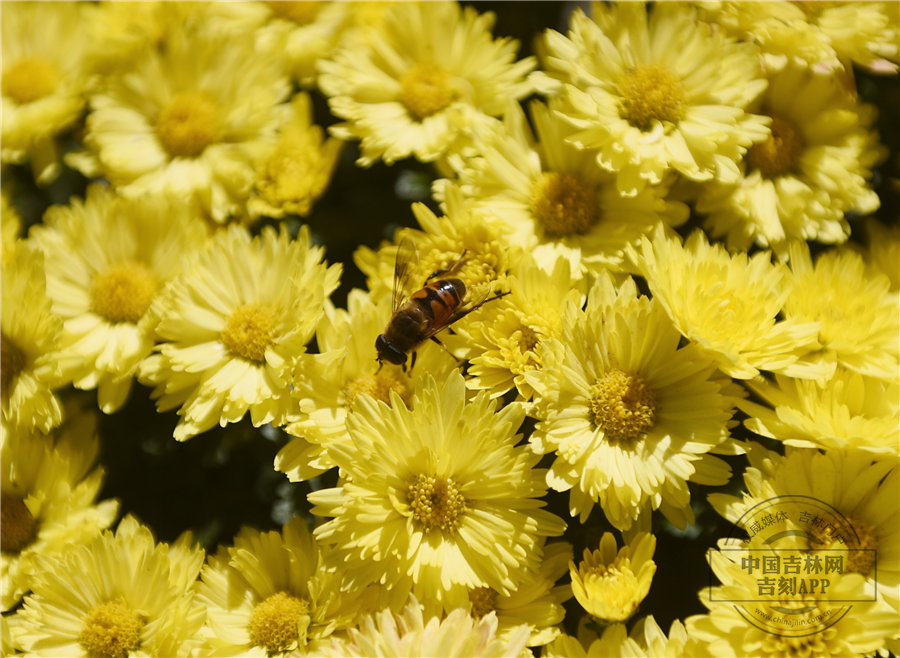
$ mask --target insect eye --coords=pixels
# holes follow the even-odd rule
[[[407,359],[407,355],[403,351],[399,350],[388,342],[382,334],[376,338],[375,345],[379,361],[385,361],[397,365],[401,365],[405,363]]]

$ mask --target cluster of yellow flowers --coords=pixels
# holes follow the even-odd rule
[[[316,655],[499,656],[860,655],[900,650],[900,233],[896,217],[879,218],[872,171],[892,156],[875,131],[876,111],[857,97],[853,70],[896,77],[900,55],[900,5],[895,3],[599,2],[566,16],[568,28],[540,33],[535,56],[519,58],[516,40],[493,36],[494,15],[444,2],[3,2],[2,13],[2,470],[2,652],[45,656]],[[177,411],[178,442],[245,419],[284,438],[273,467],[293,483],[334,475],[308,495],[308,510],[276,530],[245,529],[208,554],[190,531],[165,544],[128,511],[113,529],[120,503],[98,499],[104,477],[95,410],[78,406],[70,388],[94,391],[103,414],[121,410],[136,382],[151,388],[158,412]],[[698,486],[716,487],[708,503],[735,525],[766,501],[806,496],[842,514],[854,540],[802,525],[789,505],[778,521],[798,557],[842,547],[852,555],[833,588],[764,604],[783,612],[800,599],[806,612],[857,600],[841,618],[786,635],[750,622],[733,602],[752,599],[759,582],[746,571],[749,551],[776,548],[723,538],[708,560],[721,585],[698,593],[709,612],[674,621],[667,635],[652,615],[634,616],[653,585],[658,528],[694,525]],[[434,166],[433,204],[412,204],[418,228],[403,228],[376,249],[361,244],[353,255],[368,288],[349,290],[345,309],[330,301],[343,272],[315,242],[315,204],[331,181],[343,145],[361,168],[413,159]],[[375,341],[402,300],[446,269],[465,283],[464,315],[433,343],[445,302],[420,303],[433,320],[406,365],[376,361]],[[8,181],[12,171],[43,187],[74,171],[91,181],[83,197],[50,208],[28,227]],[[314,123],[315,98],[326,99],[333,123],[327,131]],[[414,283],[397,291],[398,262]],[[725,489],[737,464],[745,484]],[[669,596],[697,599],[689,587]],[[298,215],[313,225],[290,229]]]

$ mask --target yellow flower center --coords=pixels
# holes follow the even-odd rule
[[[440,111],[449,105],[453,99],[453,94],[449,84],[449,77],[445,71],[430,63],[419,63],[404,74],[400,81],[401,87],[399,100],[407,109],[412,117],[417,120],[421,120]]]
[[[221,137],[220,112],[213,102],[203,95],[195,92],[183,92],[176,95],[165,109],[161,110],[156,127],[158,136],[163,146],[172,157],[195,157],[201,154],[206,147],[218,141]]]
[[[328,181],[334,162],[324,156],[320,139],[312,139],[293,129],[286,129],[277,144],[262,166],[256,185],[260,196],[269,203],[278,207],[293,203],[298,205],[290,210],[299,214],[307,213],[312,202],[324,189]]]
[[[467,288],[467,300],[477,300],[493,292],[497,280],[502,267],[493,253],[485,252],[471,258],[467,257],[459,271],[459,278],[463,280]]]
[[[225,328],[220,337],[222,342],[231,353],[248,361],[259,363],[264,363],[266,350],[273,344],[278,322],[279,313],[277,309],[267,303],[249,303],[238,306],[229,318]]]
[[[877,536],[873,527],[867,523],[851,516],[848,520],[853,529],[845,528],[840,530],[831,525],[815,526],[809,532],[809,544],[811,551],[821,550],[826,551],[831,547],[846,549],[846,559],[845,572],[853,572],[868,576],[875,565],[876,550],[878,545]],[[846,544],[840,544],[836,534],[841,534]]]
[[[18,553],[33,540],[35,528],[35,520],[31,512],[21,497],[3,493],[0,497],[0,548],[4,552]]]
[[[92,282],[90,291],[93,311],[112,323],[128,322],[137,323],[150,305],[156,293],[157,287],[155,275],[141,262],[131,261],[116,264],[95,276]]]
[[[536,349],[540,341],[540,335],[531,327],[521,322],[518,328],[512,331],[507,338],[503,338],[499,345],[500,355],[504,364],[500,367],[504,367],[514,374],[521,374],[541,367],[541,359],[539,353]]]
[[[413,519],[419,523],[427,530],[437,528],[443,532],[452,532],[456,530],[466,509],[466,500],[458,490],[452,479],[446,479],[419,473],[408,487],[408,499],[412,512]]]
[[[60,77],[55,66],[48,60],[40,58],[26,58],[16,62],[4,70],[0,82],[0,87],[3,95],[8,97],[20,104],[29,103],[51,95],[59,85]]]
[[[495,609],[497,596],[497,592],[491,588],[487,587],[479,587],[470,589],[468,595],[472,606],[470,614],[473,618],[478,619],[489,613]]]
[[[498,277],[506,271],[505,260],[500,250],[489,249],[489,243],[493,238],[486,234],[481,239],[486,248],[482,250],[478,249],[469,249],[453,274],[441,275],[457,277],[465,283],[467,300],[478,300],[489,295],[497,286]],[[423,281],[435,272],[448,269],[463,256],[460,244],[449,239],[435,244],[430,248],[423,247],[419,253],[420,259],[418,267],[411,277],[414,282]]]
[[[675,124],[684,116],[685,93],[682,85],[675,75],[666,69],[655,65],[639,65],[626,74],[619,84],[619,92],[622,98],[620,106],[620,116],[635,127],[643,131],[649,131],[655,122]]]
[[[747,161],[750,166],[760,171],[764,177],[771,178],[787,174],[794,171],[804,148],[802,135],[793,122],[782,118],[773,116],[770,126],[771,136],[764,141],[751,146],[747,154]]]
[[[564,236],[574,234],[584,234],[599,220],[595,190],[593,186],[586,185],[572,175],[561,173],[549,172],[543,174],[533,185],[531,200],[531,212],[541,223],[548,234],[552,236]]]
[[[265,3],[275,15],[301,25],[306,25],[312,22],[323,5],[322,2],[313,0],[305,1],[296,1],[278,0]]]
[[[351,406],[357,395],[365,393],[380,401],[390,404],[390,392],[393,391],[399,394],[405,405],[409,405],[412,393],[409,386],[409,378],[401,373],[399,367],[386,363],[377,374],[362,375],[349,383],[344,390],[347,409]]]
[[[0,394],[4,399],[8,399],[10,388],[13,383],[25,367],[27,362],[26,356],[22,349],[4,334],[0,331]]]
[[[639,582],[628,563],[618,561],[609,565],[599,564],[587,565],[583,562],[578,566],[585,592],[591,601],[597,604],[591,608],[603,610],[607,621],[619,621],[627,619],[635,610],[642,600],[643,592]]]
[[[79,637],[79,642],[89,656],[124,658],[140,647],[141,633],[146,623],[142,616],[122,600],[118,599],[104,603],[93,608],[84,619],[82,632]]]
[[[625,373],[617,369],[613,369],[600,377],[589,389],[592,418],[595,426],[603,432],[606,439],[612,443],[623,442],[630,443],[639,438],[654,425],[656,418],[656,399],[653,391],[644,379],[639,376]]]
[[[844,646],[839,637],[839,629],[834,625],[827,627],[821,622],[810,621],[803,626],[804,636],[797,636],[779,633],[760,633],[762,641],[760,655],[776,658],[807,658],[813,656],[822,656],[839,655],[845,651]],[[819,610],[811,610],[803,615],[804,620],[808,620],[818,614]]]
[[[302,599],[283,591],[272,595],[255,606],[249,624],[249,632],[251,643],[271,653],[286,651],[306,643],[306,630],[309,626],[308,603]]]
[[[519,330],[518,343],[519,348],[522,353],[533,352],[539,341],[539,335],[530,326],[522,325]]]

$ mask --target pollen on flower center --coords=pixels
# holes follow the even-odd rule
[[[225,330],[221,334],[221,341],[232,354],[251,362],[264,363],[266,350],[273,344],[279,314],[275,308],[268,304],[262,303],[247,303],[237,307],[227,321]]]
[[[390,404],[390,392],[393,391],[399,394],[404,403],[408,406],[412,393],[408,384],[409,379],[400,373],[398,367],[385,365],[377,374],[363,375],[350,382],[344,389],[347,408],[351,406],[357,395],[364,393],[368,394],[377,400]]]
[[[206,147],[220,140],[220,112],[213,102],[203,95],[195,92],[183,92],[176,95],[160,113],[156,126],[157,133],[163,146],[172,157],[195,157],[201,154]]]
[[[472,605],[470,614],[474,619],[479,619],[494,610],[496,606],[497,592],[491,588],[487,587],[470,588],[468,593],[469,599]]]
[[[551,172],[546,172],[536,181],[532,189],[531,204],[532,213],[541,223],[548,234],[552,236],[561,236],[586,233],[599,219],[595,190],[592,186],[586,185],[570,174]]]
[[[118,658],[124,658],[139,648],[141,640],[141,632],[145,625],[145,619],[122,600],[118,599],[104,603],[93,608],[84,619],[82,631],[79,637],[79,642],[89,656],[108,656]]]
[[[270,596],[255,606],[250,618],[249,627],[250,640],[253,645],[263,648],[270,653],[282,652],[295,648],[298,644],[305,645],[306,637],[300,637],[300,629],[309,625],[301,623],[308,613],[309,607],[306,601],[283,591]]]
[[[155,295],[157,288],[155,275],[142,263],[134,261],[115,264],[94,277],[90,290],[93,311],[112,323],[126,322],[137,323],[150,305]]]
[[[522,325],[518,333],[518,345],[521,352],[524,353],[533,351],[539,342],[539,336],[530,326]]]
[[[324,4],[320,1],[316,0],[296,1],[279,0],[275,1],[270,1],[265,3],[275,15],[300,25],[306,25],[313,22],[317,14]]]
[[[603,432],[606,439],[611,442],[631,442],[637,439],[654,425],[656,418],[656,403],[655,394],[644,379],[639,376],[625,373],[617,369],[613,369],[601,376],[591,387],[589,392],[592,417],[595,426]]]
[[[655,121],[666,123],[677,123],[684,115],[685,92],[681,84],[674,74],[664,68],[654,65],[640,65],[631,70],[619,83],[619,92],[621,96],[620,116],[635,127],[643,131],[651,130]]]
[[[8,396],[10,387],[19,374],[25,367],[27,359],[25,354],[19,346],[4,334],[0,332],[0,367],[0,394],[5,400]]]
[[[458,490],[452,479],[446,479],[419,473],[408,487],[408,500],[412,513],[413,519],[419,523],[427,530],[437,528],[443,532],[451,532],[456,530],[466,509],[466,500]]]
[[[419,63],[404,74],[401,80],[401,90],[399,100],[407,109],[414,119],[421,120],[440,111],[449,105],[453,99],[453,95],[449,82],[449,76],[440,68],[430,63]]]
[[[793,122],[779,117],[773,116],[770,126],[771,136],[764,141],[753,145],[749,148],[747,155],[747,162],[764,176],[770,178],[787,174],[795,170],[800,156],[804,148],[802,135]]]
[[[4,552],[18,552],[30,543],[34,536],[35,520],[31,512],[21,497],[3,493],[0,497],[0,548]]]
[[[874,528],[866,522],[849,516],[849,527],[836,528],[831,524],[816,526],[812,526],[808,532],[810,550],[826,550],[833,546],[839,547],[846,558],[845,572],[853,572],[868,576],[875,564],[878,544]],[[838,533],[844,541],[839,543]]]
[[[4,70],[0,82],[2,94],[21,104],[32,102],[48,96],[54,92],[59,84],[60,77],[55,66],[49,61],[39,58],[27,58],[18,61]]]

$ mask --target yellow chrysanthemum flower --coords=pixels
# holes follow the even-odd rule
[[[150,306],[168,281],[178,273],[187,257],[206,243],[206,225],[196,209],[179,198],[157,195],[136,199],[121,197],[106,187],[92,186],[84,201],[73,199],[68,206],[53,206],[46,212],[44,224],[35,227],[30,235],[45,254],[48,296],[53,300],[53,310],[64,320],[63,349],[72,362],[70,372],[76,387],[89,390],[97,387],[99,406],[106,414],[119,409],[127,397],[139,362],[151,353],[157,319]]]
[[[612,533],[606,531],[601,538],[598,549],[591,551],[585,548],[583,558],[576,569],[574,561],[569,561],[569,570],[572,582],[572,593],[583,609],[604,623],[625,621],[634,613],[649,591],[657,567],[652,559],[657,539],[651,534],[639,533],[628,543],[617,551],[616,541]]]
[[[502,126],[494,127],[461,154],[447,160],[455,173],[464,196],[476,206],[494,214],[502,221],[508,241],[532,252],[544,269],[551,271],[556,260],[562,258],[569,262],[573,271],[582,273],[603,268],[627,269],[624,252],[627,245],[636,245],[641,235],[648,233],[661,221],[673,227],[683,223],[687,217],[687,207],[679,202],[666,200],[663,186],[645,188],[632,197],[622,196],[617,189],[614,175],[598,167],[592,154],[578,150],[565,140],[574,130],[552,110],[560,105],[552,101],[549,107],[536,101],[529,105],[536,130],[533,136],[521,107],[514,102],[508,107]],[[442,181],[435,186],[438,198],[442,196]]]
[[[470,588],[467,593],[460,591],[460,598],[449,603],[449,608],[463,608],[469,611],[470,616],[477,620],[489,614],[497,615],[497,637],[506,637],[518,632],[522,624],[527,624],[530,630],[527,646],[532,647],[546,645],[561,633],[559,626],[566,615],[562,604],[572,596],[571,588],[568,584],[557,585],[558,580],[567,572],[567,565],[572,557],[572,546],[564,541],[544,545],[543,552],[544,557],[537,572],[528,573],[514,591],[506,595],[487,587]],[[430,605],[424,602],[425,610],[439,616],[441,605]]]
[[[874,219],[869,219],[865,225],[865,232],[868,238],[867,242],[868,250],[866,261],[871,276],[872,272],[886,275],[890,281],[890,290],[895,293],[900,292],[900,225],[887,226]]]
[[[776,375],[774,383],[760,379],[746,382],[747,386],[766,404],[761,405],[749,400],[739,401],[739,406],[750,417],[743,422],[750,430],[760,435],[776,439],[793,446],[843,450],[848,449],[862,450],[882,456],[900,456],[900,380],[889,381],[865,377],[854,372],[839,368],[832,378],[822,382],[795,379]]]
[[[478,311],[467,321],[454,325],[454,334],[447,337],[445,342],[453,352],[470,363],[467,373],[467,387],[477,390],[489,390],[492,397],[499,397],[515,387],[523,400],[529,400],[533,395],[533,390],[524,373],[540,368],[542,363],[540,344],[547,338],[561,336],[564,312],[570,302],[580,307],[584,304],[583,280],[573,281],[568,262],[557,260],[552,272],[548,273],[538,267],[533,259],[527,256],[519,260],[506,280],[510,294]]]
[[[838,550],[846,557],[845,570],[864,575],[868,589],[897,611],[900,598],[900,514],[895,503],[900,497],[900,469],[895,459],[875,461],[870,453],[856,450],[829,450],[824,453],[810,449],[788,449],[785,457],[751,442],[747,450],[750,463],[743,476],[746,492],[739,498],[726,494],[710,494],[709,501],[723,517],[734,523],[747,518],[754,506],[781,497],[815,501],[837,511],[842,516],[840,529],[823,525],[800,525],[805,531],[806,549],[810,551]],[[803,502],[793,506],[802,510]]]
[[[714,237],[725,237],[731,250],[746,250],[755,245],[772,249],[781,260],[786,260],[791,240],[815,240],[826,243],[843,243],[851,231],[844,213],[868,214],[878,209],[880,200],[868,183],[873,167],[884,158],[886,151],[872,128],[875,118],[875,108],[851,98],[836,77],[815,74],[805,69],[788,67],[771,79],[758,111],[772,117],[768,139],[750,147],[744,162],[744,173],[736,185],[711,184],[703,189],[697,202],[697,210],[707,215],[706,224]]]
[[[242,529],[235,538],[233,547],[222,547],[215,556],[210,556],[201,573],[202,581],[198,588],[198,602],[206,606],[208,632],[204,633],[205,650],[211,655],[285,656],[296,650],[304,654],[313,651],[333,633],[352,625],[360,612],[361,593],[346,594],[340,591],[340,573],[326,570],[320,552],[302,517],[295,517],[281,531],[260,532],[249,528]]]
[[[354,20],[358,3],[353,2],[291,1],[264,2],[268,16],[268,24],[256,33],[260,43],[273,44],[285,59],[286,67],[297,82],[306,87],[314,86],[316,79],[316,66],[319,60],[329,56]]]
[[[782,561],[790,557],[802,559],[802,555],[760,548],[751,556],[745,551],[711,551],[708,557],[712,571],[722,584],[702,589],[698,597],[710,613],[688,617],[685,626],[690,637],[698,643],[696,655],[743,657],[748,656],[772,657],[795,656],[855,656],[870,655],[882,647],[886,639],[897,632],[897,613],[879,599],[874,599],[865,592],[864,578],[856,573],[834,571],[828,574],[828,585],[805,594],[780,592],[773,585],[771,594],[760,584],[761,574],[748,568],[749,560],[779,557]],[[746,612],[748,606],[760,618],[755,618]]]
[[[822,361],[830,369],[836,364],[864,375],[886,380],[896,380],[900,374],[900,296],[890,290],[890,281],[886,276],[868,271],[862,255],[848,249],[834,250],[818,255],[814,265],[806,243],[793,243],[790,248],[790,266],[793,274],[792,291],[784,303],[783,314],[786,319],[802,322],[818,322],[820,326],[818,337],[821,348],[810,358]]]
[[[691,180],[733,182],[740,178],[737,164],[750,145],[765,138],[768,118],[744,111],[767,86],[761,75],[755,49],[698,20],[695,8],[683,3],[657,3],[649,13],[642,2],[610,4],[594,3],[592,20],[579,11],[572,14],[568,37],[551,30],[544,35],[542,61],[547,73],[534,76],[540,91],[561,94],[562,107],[557,111],[578,130],[567,138],[571,144],[594,153],[600,166],[617,174],[617,184],[622,193],[633,196],[648,184],[660,184],[671,169]]]
[[[0,6],[0,22],[2,26],[2,77],[0,81],[0,159],[4,163],[22,163],[30,160],[35,179],[42,184],[50,183],[60,171],[55,137],[76,121],[83,110],[88,77],[83,65],[84,52],[88,42],[86,35],[86,8],[81,2],[3,2]]]
[[[33,578],[33,588],[18,616],[21,624],[17,639],[26,651],[39,655],[76,656],[165,656],[187,655],[203,622],[205,610],[193,600],[193,587],[204,558],[203,549],[193,546],[190,534],[182,535],[172,546],[155,542],[152,533],[130,516],[121,521],[115,534],[105,531],[88,544],[70,546],[64,554],[43,558]]]
[[[354,289],[348,294],[346,311],[326,304],[325,313],[317,328],[316,340],[320,353],[303,355],[295,371],[292,394],[296,402],[288,415],[285,429],[293,438],[276,454],[275,469],[286,474],[291,481],[307,480],[337,465],[329,453],[334,443],[347,441],[346,420],[356,396],[364,394],[391,405],[390,391],[396,392],[408,407],[427,372],[441,380],[459,365],[447,352],[429,341],[417,349],[416,367],[403,371],[401,367],[386,362],[380,365],[376,360],[375,339],[383,331],[391,315],[390,301],[385,295],[377,305],[364,291]]]
[[[522,625],[505,635],[499,635],[497,617],[492,613],[475,620],[462,608],[455,609],[443,619],[435,615],[426,619],[418,602],[414,598],[397,616],[386,609],[377,614],[365,618],[358,628],[350,629],[346,640],[333,640],[330,649],[322,651],[322,655],[335,657],[354,656],[377,658],[385,656],[440,656],[450,658],[467,658],[474,656],[485,658],[497,658],[523,655],[529,635],[527,625]]]
[[[606,276],[590,292],[586,312],[571,304],[563,321],[562,338],[543,341],[543,368],[525,373],[536,393],[533,414],[539,421],[529,441],[537,453],[555,453],[547,483],[557,491],[570,491],[570,513],[584,521],[598,502],[612,525],[624,531],[640,520],[639,527],[647,528],[650,510],[659,508],[670,521],[682,528],[693,519],[687,481],[724,485],[731,472],[725,462],[706,453],[724,451],[733,401],[724,381],[714,378],[715,365],[694,346],[678,347],[681,338],[657,302],[638,296],[634,281],[629,279],[617,290]]]
[[[220,2],[216,0],[194,0],[190,2],[171,2],[167,0],[145,0],[138,3],[127,4],[115,2],[99,3],[93,7],[88,28],[87,56],[89,68],[103,75],[125,74],[145,49],[154,49],[165,41],[173,25],[182,25],[193,29],[202,28],[215,30],[223,39],[250,39],[255,30],[263,25],[269,12],[262,3],[239,0]]]
[[[304,93],[299,93],[291,102],[292,113],[280,131],[276,142],[260,161],[257,176],[247,203],[247,210],[251,219],[266,217],[280,218],[287,214],[309,215],[313,202],[321,196],[330,181],[342,143],[334,138],[323,139],[323,128],[312,124],[312,111],[310,97]]]
[[[548,646],[542,656],[549,658],[584,658],[602,656],[627,656],[631,658],[671,658],[696,655],[691,649],[697,645],[688,636],[682,623],[678,620],[673,621],[668,636],[662,630],[652,615],[640,619],[634,626],[629,634],[624,623],[616,623],[605,626],[601,636],[583,625],[579,627],[579,638],[564,634]]]
[[[291,384],[296,363],[308,343],[323,312],[324,299],[339,285],[340,265],[327,266],[321,262],[324,249],[311,247],[308,229],[304,226],[296,240],[291,240],[284,228],[279,234],[269,227],[254,239],[243,227],[235,226],[216,234],[202,253],[171,283],[160,300],[157,334],[164,342],[156,347],[158,352],[139,364],[139,381],[155,387],[153,394],[161,411],[178,407],[181,418],[173,434],[177,440],[186,440],[218,424],[237,422],[249,411],[254,426],[282,421],[289,407]]]
[[[821,377],[829,373],[821,367],[801,360],[810,352],[816,349],[819,324],[777,319],[793,289],[789,270],[781,264],[772,264],[768,253],[729,255],[721,245],[710,245],[702,231],[694,232],[683,245],[677,237],[668,237],[659,229],[651,241],[644,237],[640,252],[635,256],[654,296],[683,335],[714,360],[722,372],[739,379],[750,379],[763,370],[786,373],[792,376]]]
[[[830,73],[843,70],[849,71],[853,63],[877,72],[896,72],[897,67],[888,60],[896,61],[898,56],[897,23],[889,13],[892,2],[802,2],[795,3],[726,1],[697,3],[704,8],[704,16],[725,28],[739,38],[757,43],[762,51],[767,69],[777,71],[790,62],[797,62],[820,73]]]
[[[94,468],[99,446],[96,430],[96,417],[94,413],[81,412],[73,414],[61,428],[56,437],[12,430],[4,423],[0,432],[2,436],[2,491],[0,539],[2,550],[0,557],[0,600],[4,611],[12,608],[31,587],[38,569],[37,561],[43,556],[63,551],[67,545],[85,542],[112,523],[117,513],[117,501],[110,500],[95,504],[103,479],[103,468]]]
[[[319,62],[319,86],[328,97],[332,112],[346,121],[331,128],[333,134],[343,139],[360,139],[362,151],[358,163],[366,167],[380,159],[389,164],[412,155],[421,161],[434,161],[452,149],[456,140],[468,132],[502,114],[509,99],[521,99],[533,89],[524,78],[535,66],[533,57],[515,61],[518,42],[507,38],[493,39],[490,31],[494,21],[493,13],[478,14],[472,7],[460,8],[456,2],[401,2],[389,8],[378,26],[363,28],[364,36],[345,44],[330,58]]]
[[[52,310],[51,299],[47,296],[43,254],[28,243],[18,240],[11,254],[2,261],[0,279],[2,306],[0,313],[0,356],[3,371],[0,380],[0,393],[3,422],[24,430],[38,429],[45,432],[58,425],[62,419],[62,407],[53,390],[66,382],[68,378],[60,358],[63,322]]]
[[[274,145],[277,130],[291,109],[285,101],[291,88],[275,52],[255,47],[252,37],[226,38],[213,28],[175,21],[168,25],[163,47],[142,49],[131,70],[110,77],[102,89],[90,97],[92,111],[87,117],[86,151],[70,154],[66,162],[90,176],[105,176],[126,195],[135,196],[150,192],[170,192],[199,199],[215,221],[222,222],[244,213],[244,205],[256,176],[255,165]]]
[[[127,73],[144,50],[164,43],[173,25],[180,25],[194,29],[212,29],[224,39],[252,39],[253,32],[264,24],[268,11],[262,3],[239,0],[220,2],[213,0],[195,0],[191,2],[170,2],[166,0],[146,0],[138,3],[126,4],[116,2],[100,3],[93,8],[88,26],[87,60],[90,69],[106,76]]]
[[[521,437],[515,433],[524,419],[524,410],[515,402],[501,409],[483,391],[467,402],[463,377],[455,371],[441,383],[428,376],[410,411],[395,392],[390,406],[367,396],[358,396],[346,424],[352,443],[338,445],[332,452],[342,474],[337,487],[309,493],[314,514],[332,518],[315,529],[317,539],[334,548],[334,558],[347,580],[347,587],[358,587],[377,582],[439,604],[471,588],[488,587],[506,595],[539,567],[542,556],[540,537],[561,535],[566,524],[543,508],[545,470],[535,468],[539,458],[525,446],[515,446]]]

